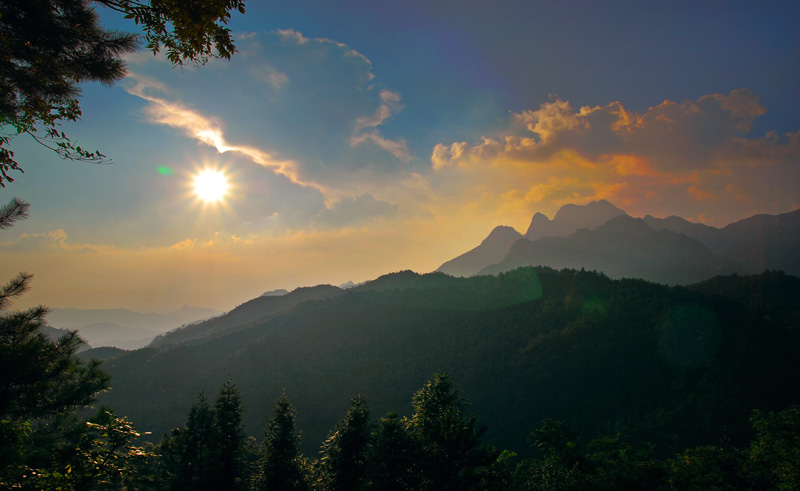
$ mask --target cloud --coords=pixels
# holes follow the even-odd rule
[[[749,135],[755,119],[767,113],[757,96],[747,89],[736,89],[727,94],[712,94],[681,102],[664,101],[642,113],[628,111],[620,101],[601,106],[585,106],[576,110],[566,101],[555,98],[536,109],[511,114],[507,127],[474,143],[465,142],[439,143],[432,149],[430,161],[434,182],[439,182],[439,189],[456,189],[469,185],[485,199],[513,199],[529,205],[550,203],[550,207],[568,202],[582,202],[602,198],[630,207],[629,212],[681,214],[690,218],[701,217],[721,225],[757,212],[784,212],[794,208],[800,199],[800,193],[793,184],[800,178],[800,131],[781,135],[771,131],[761,137]]]
[[[371,67],[372,63],[366,56],[354,49],[343,43],[332,40],[328,38],[307,38],[301,33],[292,29],[279,30],[274,31],[284,41],[289,42],[293,42],[299,45],[305,45],[309,43],[318,43],[324,45],[328,44],[344,49],[344,56],[356,58],[362,61],[366,64]],[[369,81],[374,78],[374,74],[370,71],[368,74]]]
[[[278,174],[287,177],[292,183],[305,187],[310,187],[318,189],[324,193],[326,189],[321,185],[303,180],[300,176],[295,161],[275,159],[271,154],[254,147],[233,145],[228,143],[225,138],[221,123],[194,110],[178,102],[174,102],[150,94],[155,90],[163,91],[162,84],[155,85],[147,78],[137,79],[136,75],[130,75],[136,82],[125,90],[151,103],[145,110],[150,122],[183,130],[186,135],[197,140],[202,143],[216,148],[219,153],[235,152],[245,156],[255,163],[271,169]]]
[[[386,129],[395,114],[404,109],[401,94],[374,81],[371,62],[366,56],[344,44],[327,38],[310,38],[295,30],[281,30],[271,33],[253,33],[240,38],[237,56],[228,61],[212,60],[201,70],[176,71],[156,60],[137,58],[131,62],[126,91],[147,103],[144,113],[149,123],[178,129],[186,136],[221,153],[236,153],[290,180],[294,185],[318,190],[327,202],[371,191],[395,180],[413,158],[406,139]]]
[[[430,231],[426,225],[417,223],[386,223],[374,220],[380,213],[391,213],[392,206],[370,197],[347,199],[322,220],[345,220],[352,212],[372,217],[371,226],[288,231],[283,233],[248,236],[218,234],[190,237],[177,243],[162,247],[125,248],[111,249],[104,254],[79,254],[56,247],[43,250],[20,248],[7,254],[14,260],[0,262],[0,275],[9,278],[21,271],[34,271],[34,289],[19,302],[18,307],[47,303],[57,307],[112,308],[124,305],[146,310],[172,310],[183,304],[203,305],[221,310],[227,310],[268,290],[322,284],[340,284],[350,280],[357,282],[372,279],[386,272],[412,267],[421,271],[434,269],[442,261],[437,257],[430,257],[415,247]]]
[[[390,218],[396,214],[399,207],[388,202],[375,199],[372,194],[365,194],[355,197],[346,197],[331,205],[313,218],[314,226],[323,229],[331,229],[351,226],[363,223],[379,218]]]
[[[357,146],[367,142],[371,142],[381,149],[389,153],[399,160],[405,162],[409,162],[412,158],[409,152],[407,142],[403,139],[392,140],[383,137],[378,130],[361,133],[350,138],[350,146]]]
[[[613,102],[605,106],[583,107],[575,111],[568,102],[559,99],[542,105],[538,110],[525,111],[513,115],[513,121],[527,128],[536,137],[535,144],[520,137],[515,150],[534,158],[544,157],[561,148],[574,148],[593,158],[610,153],[636,154],[647,158],[662,171],[715,166],[721,155],[728,155],[743,142],[739,139],[751,130],[753,120],[767,112],[756,96],[747,89],[736,89],[728,95],[714,94],[703,96],[697,100],[679,102],[665,101],[641,114],[630,113],[620,102]]]
[[[365,143],[371,143],[403,162],[408,162],[412,160],[406,140],[402,138],[393,140],[384,137],[377,128],[391,117],[393,113],[405,108],[400,102],[402,98],[399,93],[384,89],[379,92],[381,104],[372,116],[364,116],[356,118],[354,135],[350,138],[350,146],[355,147]]]
[[[67,233],[61,228],[47,232],[37,233],[22,233],[16,239],[5,242],[0,242],[0,250],[12,252],[44,252],[58,250],[67,252],[88,253],[99,253],[113,251],[115,248],[109,245],[75,244],[68,242]]]
[[[248,74],[254,78],[262,80],[276,91],[280,91],[289,81],[289,77],[285,74],[278,71],[268,63],[262,63],[260,64],[255,64],[248,69]]]
[[[356,118],[355,131],[357,132],[365,128],[374,128],[384,123],[393,113],[404,108],[400,103],[402,98],[400,94],[383,88],[379,93],[381,104],[372,116],[364,116]]]

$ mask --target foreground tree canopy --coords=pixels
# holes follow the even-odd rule
[[[483,430],[466,410],[468,404],[447,374],[437,373],[412,398],[412,415],[400,418],[393,412],[373,423],[366,400],[361,395],[351,400],[351,406],[322,444],[317,459],[305,457],[300,450],[300,433],[295,426],[295,409],[284,391],[274,406],[274,416],[267,420],[262,444],[258,447],[252,438],[241,438],[241,413],[244,409],[230,380],[221,388],[213,408],[201,393],[191,409],[185,426],[166,435],[158,445],[152,447],[152,458],[134,472],[122,472],[126,479],[115,489],[180,490],[290,490],[299,491],[416,490],[535,491],[592,490],[798,489],[800,479],[800,442],[798,435],[800,412],[795,406],[776,412],[753,411],[750,422],[754,431],[750,444],[739,447],[724,443],[691,447],[665,458],[655,456],[652,445],[635,445],[619,434],[585,440],[562,421],[546,420],[527,436],[535,455],[524,459],[507,450],[502,452],[482,442]]]
[[[27,290],[31,275],[21,274],[0,288],[0,489],[90,489],[122,482],[133,460],[145,457],[144,451],[132,443],[139,435],[126,419],[117,417],[108,409],[100,408],[95,417],[89,419],[79,416],[78,411],[93,404],[98,394],[108,388],[110,377],[99,369],[100,361],[84,362],[75,355],[82,341],[73,330],[56,340],[49,339],[40,329],[47,310],[40,306],[21,311],[8,311],[11,301]]]
[[[163,49],[173,65],[204,64],[211,57],[230,58],[236,49],[227,25],[234,9],[244,13],[244,0],[205,0],[201,2],[188,2],[180,0],[153,0],[140,2],[131,0],[1,0],[0,5],[0,187],[14,180],[9,171],[22,170],[9,146],[16,135],[26,134],[59,154],[62,158],[98,162],[108,161],[103,153],[82,148],[72,142],[59,126],[62,121],[78,121],[81,116],[78,84],[85,82],[99,82],[108,86],[125,76],[124,55],[135,50],[142,36],[148,48],[155,54]],[[108,30],[99,24],[94,5],[99,5],[121,12],[142,29],[143,35]]]

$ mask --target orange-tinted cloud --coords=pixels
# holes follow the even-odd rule
[[[767,111],[748,89],[737,89],[728,94],[710,94],[693,101],[665,101],[640,114],[628,110],[619,102],[574,110],[569,102],[558,99],[542,104],[540,108],[512,114],[505,136],[484,137],[477,143],[458,142],[435,145],[431,155],[432,171],[442,179],[465,183],[471,180],[482,192],[530,202],[548,202],[551,208],[565,199],[580,202],[603,198],[628,207],[630,213],[681,214],[690,218],[703,216],[709,222],[723,225],[752,213],[790,211],[800,199],[796,184],[800,179],[800,132],[782,135],[770,131],[762,137],[749,137],[753,121]]]

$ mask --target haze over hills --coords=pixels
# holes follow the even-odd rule
[[[507,255],[513,244],[523,236],[512,227],[504,226],[498,226],[475,248],[441,265],[437,270],[441,272],[455,276],[471,276],[477,273],[488,264],[495,264],[499,262]]]
[[[721,229],[691,222],[680,217],[656,218],[649,215],[641,219],[634,219],[607,201],[602,200],[582,206],[566,205],[559,210],[552,221],[540,213],[535,214],[526,235],[513,240],[513,233],[505,230],[503,242],[494,238],[494,232],[476,248],[440,266],[439,271],[458,276],[470,276],[476,274],[496,274],[522,266],[541,265],[557,268],[583,268],[600,271],[614,278],[630,277],[674,284],[686,284],[710,278],[718,274],[751,274],[774,269],[797,275],[800,269],[800,210],[780,215],[757,215],[731,224]]]
[[[148,344],[159,334],[186,324],[209,318],[220,313],[212,309],[185,306],[175,311],[164,314],[135,312],[127,309],[80,309],[70,308],[64,309],[54,308],[49,310],[46,319],[50,326],[62,329],[76,330],[93,347],[112,346],[125,349],[138,349]]]
[[[68,334],[66,330],[55,328],[48,325],[40,325],[39,330],[49,339],[55,341],[65,335]],[[83,343],[80,347],[79,345],[77,352],[80,353],[84,353],[88,351],[91,351],[92,347],[86,343]]]

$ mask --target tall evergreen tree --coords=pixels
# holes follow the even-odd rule
[[[181,457],[181,467],[177,476],[178,480],[177,489],[206,490],[211,491],[215,489],[214,478],[217,466],[215,446],[217,439],[214,414],[204,394],[200,393],[197,401],[191,408],[185,429],[181,433],[181,449],[183,453]]]
[[[438,373],[413,396],[414,415],[405,422],[409,431],[420,447],[420,489],[441,491],[446,490],[468,490],[487,489],[495,483],[493,474],[499,453],[480,442],[485,429],[477,427],[475,416],[467,416],[465,409],[466,401],[462,397],[460,391],[456,389],[447,374]]]
[[[333,432],[322,445],[321,456],[318,463],[316,482],[319,488],[328,491],[355,491],[367,488],[366,472],[365,468],[370,437],[369,410],[365,399],[360,395],[351,401],[351,405],[344,419],[337,424]]]
[[[367,469],[371,488],[387,491],[401,491],[418,489],[418,452],[416,443],[408,433],[403,422],[396,413],[392,412],[381,419],[379,427],[372,436],[372,445],[368,457]]]
[[[214,406],[215,412],[216,439],[214,449],[217,470],[215,478],[215,488],[219,491],[232,491],[240,488],[243,476],[242,457],[244,438],[244,431],[242,425],[242,404],[238,389],[231,381],[230,376],[220,390]]]
[[[261,457],[258,463],[258,471],[255,477],[253,489],[261,491],[303,491],[309,489],[308,466],[299,449],[300,435],[295,426],[295,411],[285,391],[278,400],[274,407],[274,415],[267,425],[261,451]]]

